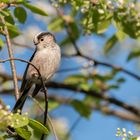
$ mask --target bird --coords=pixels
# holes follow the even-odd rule
[[[44,83],[46,84],[55,73],[59,67],[61,59],[61,53],[59,45],[56,42],[55,36],[52,33],[48,32],[41,32],[36,35],[35,35],[33,40],[34,44],[36,47],[34,52],[29,61],[30,62],[38,69],[40,73]],[[35,87],[32,94],[32,97],[35,97],[42,88],[42,86],[43,86],[41,82],[40,77],[37,71],[33,66],[28,63],[23,76],[20,91],[21,95],[17,101],[16,102],[12,110],[13,113],[15,113],[19,110],[21,111],[27,98],[29,90],[35,85]]]

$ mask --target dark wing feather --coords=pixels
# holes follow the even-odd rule
[[[30,64],[28,63],[25,71],[23,77],[21,86],[20,90],[21,94],[24,90],[27,82],[26,76],[28,68]],[[35,51],[31,57],[29,61],[30,62],[31,62],[36,52],[36,49]]]
[[[30,89],[32,85],[32,83],[28,83],[28,87],[26,86],[22,94],[18,100],[17,99],[15,106],[14,104],[14,108],[12,110],[13,113],[16,113],[17,111],[18,110],[22,110],[23,107],[27,97],[29,96],[27,96],[29,89],[30,91]]]
[[[32,96],[33,98],[37,95],[40,90],[42,86],[43,85],[37,84],[35,86],[34,92],[33,90]]]

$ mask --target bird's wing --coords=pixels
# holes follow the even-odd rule
[[[41,84],[37,84],[36,83],[35,88],[32,94],[32,97],[35,97],[38,93],[40,90],[42,86]]]
[[[22,79],[22,82],[20,90],[21,93],[24,91],[26,84],[27,81],[26,76],[28,68],[30,64],[28,63],[25,71]],[[36,52],[36,49],[35,51],[31,57],[29,61],[30,62],[31,62]]]

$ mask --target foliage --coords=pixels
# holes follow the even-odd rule
[[[48,134],[48,129],[39,122],[29,118],[28,117],[26,114],[21,115],[18,113],[14,114],[4,109],[0,109],[0,131],[6,131],[8,127],[14,128],[17,134],[23,138],[27,140],[29,140],[31,136],[31,129],[30,131],[31,127],[33,130],[38,130],[39,134],[40,133]],[[5,138],[9,135],[6,134],[2,136],[1,137],[1,138]],[[29,128],[30,126],[30,130]]]

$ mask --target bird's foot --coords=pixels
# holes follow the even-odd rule
[[[46,86],[44,90],[43,86],[40,91],[43,92],[47,92],[47,88]]]

